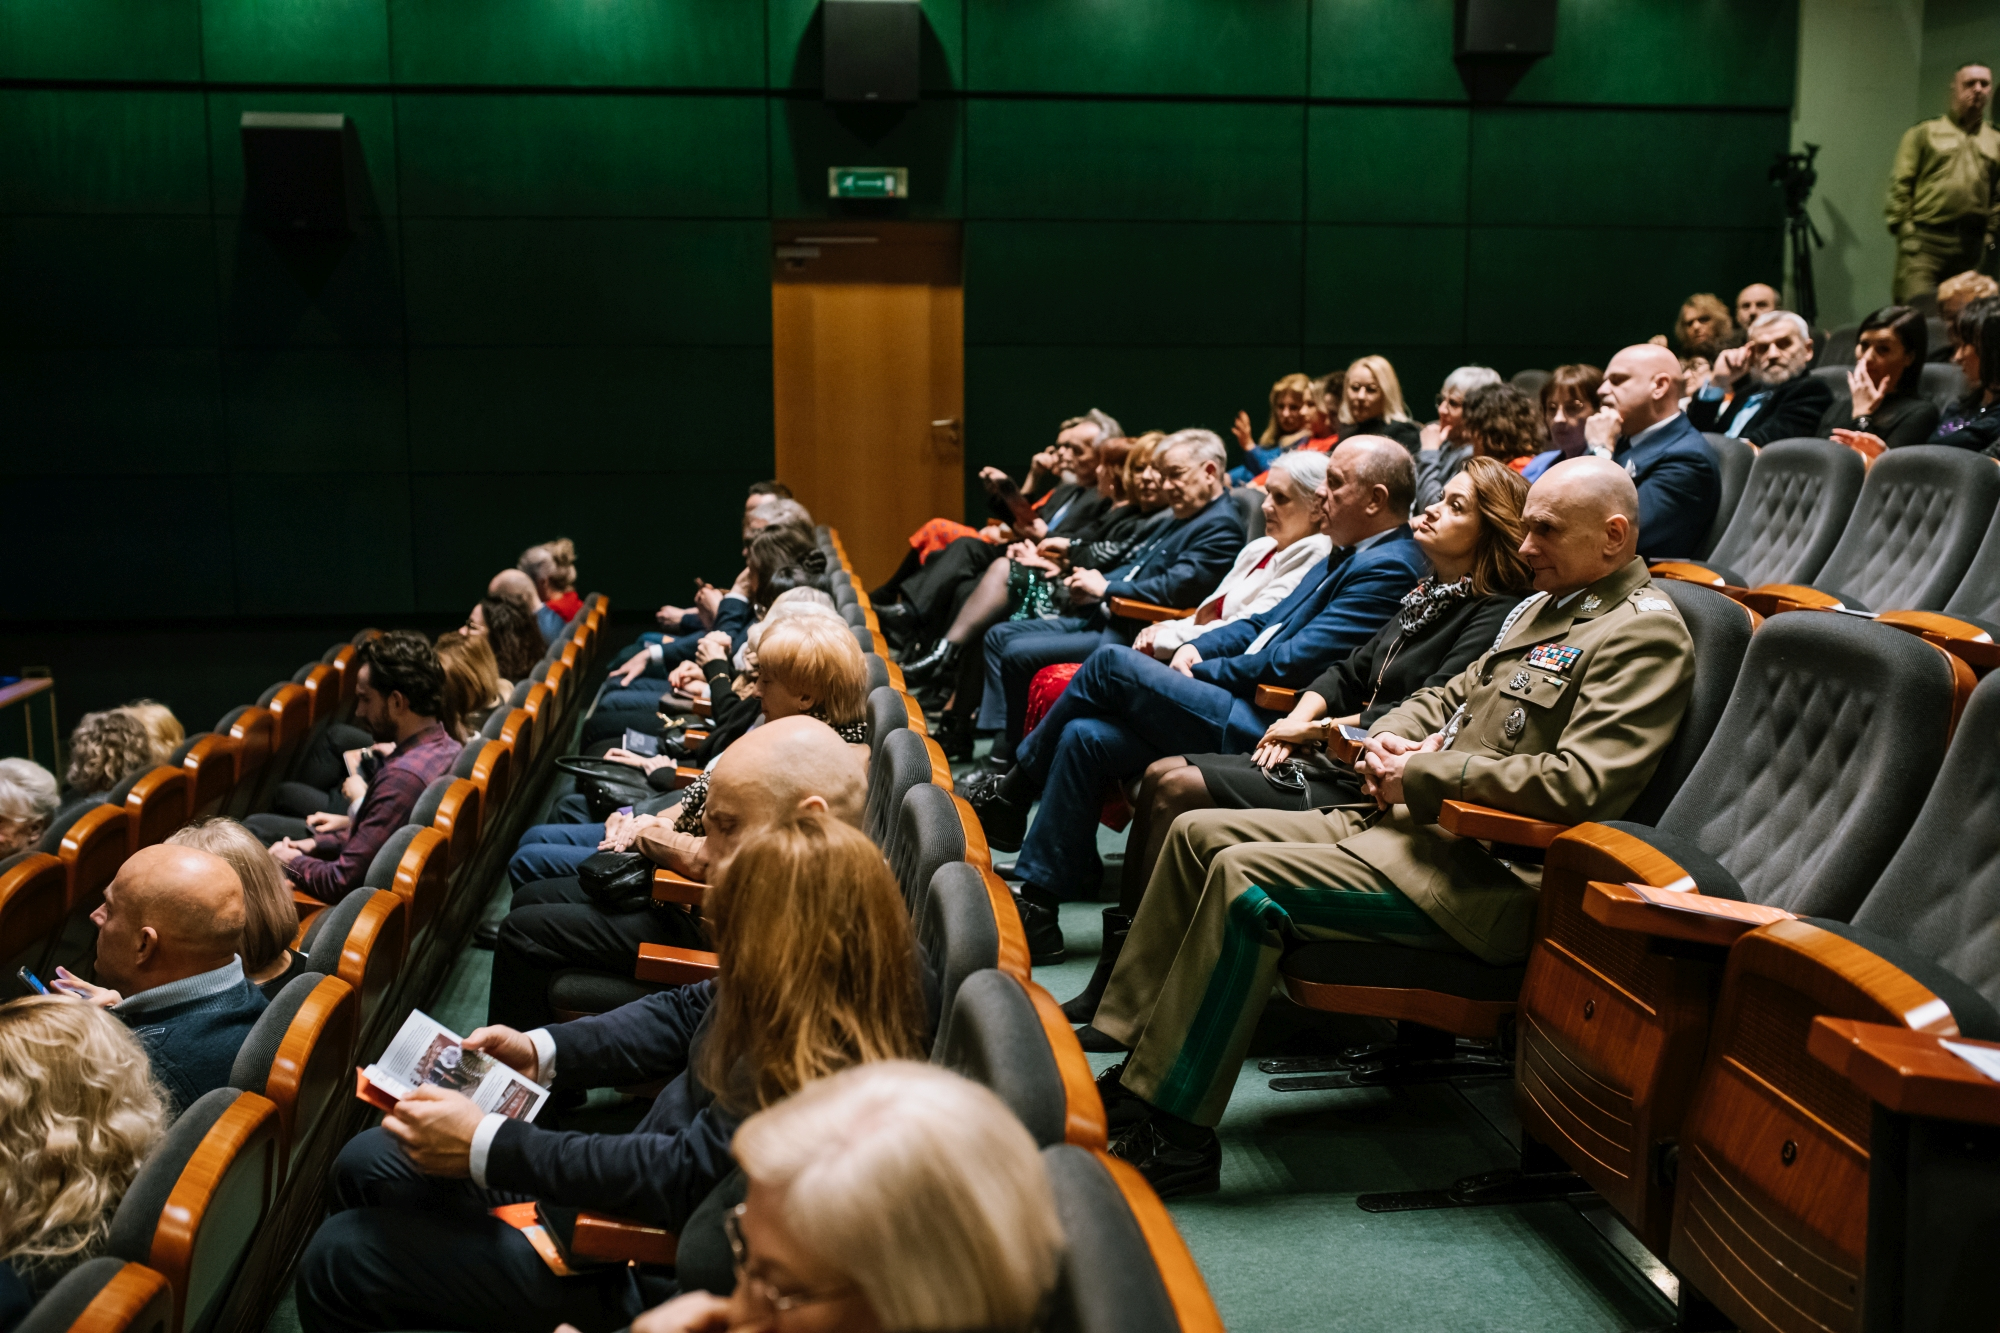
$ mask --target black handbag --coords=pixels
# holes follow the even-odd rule
[[[643,856],[632,852],[598,851],[580,863],[577,873],[581,887],[594,904],[607,911],[631,911],[651,903],[654,865]]]
[[[590,822],[603,823],[616,810],[648,800],[656,794],[641,770],[611,761],[590,758],[562,757],[557,760],[557,767],[576,778],[575,791],[584,797],[589,808]]]

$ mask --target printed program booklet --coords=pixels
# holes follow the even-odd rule
[[[357,1071],[357,1098],[387,1111],[421,1085],[428,1084],[463,1093],[482,1110],[532,1122],[549,1092],[493,1057],[464,1049],[462,1039],[422,1012],[414,1010],[377,1062]]]

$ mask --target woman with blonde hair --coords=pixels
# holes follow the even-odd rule
[[[1392,364],[1383,356],[1366,354],[1350,363],[1343,376],[1339,409],[1339,440],[1359,435],[1383,436],[1401,442],[1414,456],[1422,446],[1421,432],[1409,416],[1400,383]]]
[[[35,1301],[67,1271],[97,1253],[105,1243],[114,1211],[167,1124],[167,1102],[152,1076],[146,1052],[124,1023],[106,1009],[61,996],[33,996],[0,1005],[0,1327],[12,1327]]]
[[[139,716],[126,707],[84,714],[71,735],[69,743],[70,759],[66,776],[71,799],[108,791],[126,777],[155,763],[156,741]]]
[[[169,757],[185,740],[185,728],[166,705],[150,699],[140,699],[123,706],[123,710],[131,714],[145,728],[152,743],[153,762],[155,766],[168,762]]]
[[[503,701],[500,678],[490,642],[486,637],[447,631],[436,640],[435,647],[444,675],[444,710],[440,720],[453,738],[463,743],[478,735],[493,712]]]
[[[1266,472],[1280,455],[1302,444],[1309,436],[1306,415],[1313,391],[1313,382],[1309,376],[1295,372],[1284,376],[1274,383],[1269,394],[1269,414],[1261,435],[1252,439],[1250,414],[1240,410],[1232,426],[1235,441],[1246,457],[1246,462],[1230,470],[1228,475],[1233,484],[1241,485]]]
[[[715,979],[658,992],[608,1013],[528,1033],[495,1025],[474,1030],[464,1043],[535,1079],[552,1059],[555,1092],[671,1080],[631,1134],[562,1134],[514,1120],[490,1126],[463,1096],[428,1089],[345,1147],[334,1169],[330,1196],[336,1211],[310,1243],[299,1269],[298,1300],[305,1329],[523,1328],[523,1311],[545,1311],[585,1327],[612,1329],[672,1292],[671,1281],[640,1270],[607,1282],[557,1279],[534,1255],[528,1240],[486,1214],[485,1206],[531,1198],[549,1207],[606,1211],[684,1235],[697,1204],[734,1168],[728,1149],[738,1124],[819,1079],[866,1062],[924,1059],[932,1026],[907,909],[883,855],[862,833],[822,812],[808,812],[757,831],[725,861],[705,898],[719,968]]]
[[[634,1319],[632,1333],[701,1333],[768,1328],[781,1313],[798,1310],[802,1327],[899,1333],[935,1330],[1029,1333],[1045,1325],[1065,1243],[1054,1197],[1032,1137],[995,1093],[958,1075],[926,1065],[897,1061],[858,1065],[822,1079],[744,1122],[731,1146],[748,1182],[746,1198],[724,1221],[737,1277],[731,1298],[692,1292]]]
[[[297,907],[278,867],[260,839],[244,825],[226,817],[203,819],[179,829],[167,839],[168,844],[191,847],[214,854],[231,864],[241,884],[245,903],[245,923],[240,953],[244,974],[269,999],[274,999],[287,983],[308,967],[306,960],[288,947],[298,928]]]
[[[1146,768],[1137,799],[1117,908],[1104,910],[1105,944],[1096,970],[1083,992],[1065,1004],[1065,1013],[1080,1024],[1092,1018],[1174,820],[1186,811],[1213,808],[1298,810],[1364,801],[1355,773],[1325,756],[1327,742],[1341,726],[1367,727],[1413,692],[1447,682],[1492,645],[1506,616],[1532,588],[1532,574],[1518,550],[1526,529],[1521,515],[1529,487],[1512,468],[1493,458],[1475,457],[1446,484],[1443,497],[1412,520],[1412,535],[1434,571],[1404,597],[1401,607],[1372,639],[1335,664],[1302,692],[1288,715],[1272,723],[1252,753],[1169,756]]]

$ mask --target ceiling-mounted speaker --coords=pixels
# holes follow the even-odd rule
[[[822,0],[821,9],[824,64],[823,97],[830,102],[909,103],[918,101],[921,12],[918,0]]]
[[[1558,0],[1456,0],[1455,56],[1537,57],[1552,54]]]
[[[346,115],[244,112],[240,121],[245,177],[245,213],[265,231],[278,236],[349,235],[357,231],[359,147]]]

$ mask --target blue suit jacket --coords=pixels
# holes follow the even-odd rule
[[[1247,539],[1240,511],[1226,492],[1190,519],[1173,521],[1133,562],[1107,573],[1108,585],[1097,618],[1108,619],[1108,601],[1115,596],[1175,607],[1193,606],[1209,594],[1229,571]]]
[[[1621,440],[1612,460],[1624,466],[1637,485],[1640,501],[1638,552],[1645,559],[1695,556],[1716,515],[1720,497],[1720,477],[1714,459],[1700,433],[1683,413],[1659,436],[1635,448],[1629,439]]]
[[[1192,668],[1194,679],[1219,685],[1240,698],[1251,699],[1258,683],[1301,688],[1373,636],[1397,609],[1401,600],[1430,570],[1406,524],[1364,551],[1342,558],[1340,552],[1314,568],[1287,599],[1270,610],[1208,632],[1193,643],[1204,659]],[[1284,626],[1256,654],[1244,651],[1272,623]]]

